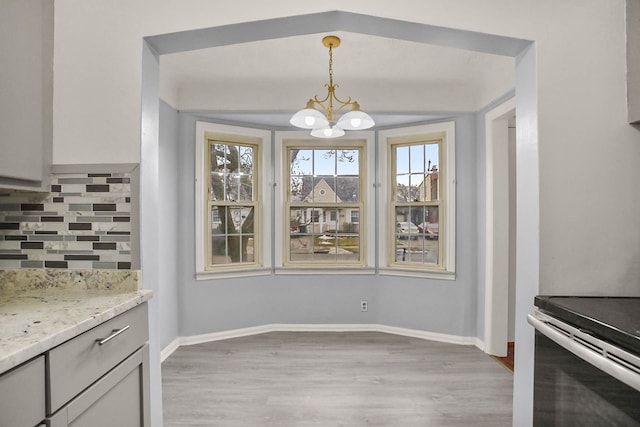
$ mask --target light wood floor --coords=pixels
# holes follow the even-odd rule
[[[162,364],[164,426],[403,426],[493,426],[511,426],[512,410],[512,373],[496,361],[473,346],[461,346],[373,332],[274,332],[260,335],[181,347]]]

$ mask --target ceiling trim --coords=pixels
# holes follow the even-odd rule
[[[411,22],[341,11],[324,12],[240,23],[145,37],[144,40],[160,55],[265,40],[335,31],[344,31],[450,47],[485,53],[514,57],[518,56],[532,41],[523,39]]]

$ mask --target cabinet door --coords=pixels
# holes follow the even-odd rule
[[[90,387],[49,419],[50,427],[91,427],[138,426],[149,427],[148,384],[148,346],[145,345]]]
[[[33,426],[44,419],[45,399],[45,366],[44,357],[41,356],[20,366],[0,376],[0,426],[25,427]]]
[[[0,187],[24,189],[46,190],[51,159],[52,142],[53,94],[53,57],[54,11],[53,2],[46,0],[25,1],[21,0],[1,0],[0,5],[0,57],[2,57],[2,82],[0,86],[0,174]]]

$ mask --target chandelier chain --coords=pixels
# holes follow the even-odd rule
[[[333,56],[332,45],[330,45],[329,50],[329,82],[330,86],[333,86],[333,67],[332,69],[333,61]]]

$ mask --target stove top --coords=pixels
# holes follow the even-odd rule
[[[599,338],[626,349],[636,355],[640,355],[640,297],[590,297],[568,296],[537,296],[534,303],[540,310],[551,316],[555,317]]]

